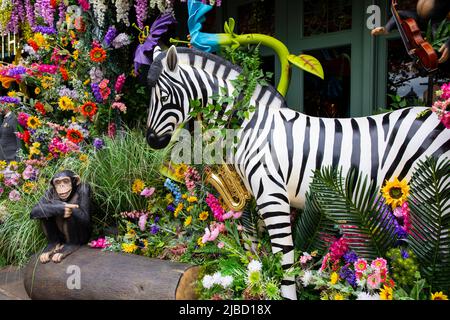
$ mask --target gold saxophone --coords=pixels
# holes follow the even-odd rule
[[[206,177],[205,182],[211,184],[217,191],[222,197],[225,203],[230,210],[237,212],[241,211],[245,208],[247,201],[251,198],[249,193],[245,187],[242,183],[241,179],[235,170],[228,165],[224,164],[218,168],[217,172],[213,172],[213,170],[209,167],[205,168]]]

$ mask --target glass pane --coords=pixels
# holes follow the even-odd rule
[[[309,36],[352,29],[352,0],[304,0],[304,36]]]
[[[428,96],[429,80],[429,76],[421,76],[418,71],[414,68],[411,57],[407,53],[401,40],[397,39],[388,41],[388,59],[387,106],[395,108],[394,102],[394,95],[406,100],[406,106],[412,106],[429,105]],[[434,82],[430,84],[430,88],[434,88],[433,91],[437,90],[439,86],[446,82],[450,81],[450,63],[439,65],[439,70],[434,77]]]
[[[239,33],[247,34],[250,33],[259,33],[268,35],[273,36],[275,35],[275,0],[266,0],[262,1],[258,0],[241,6],[238,9],[238,20]]]
[[[324,81],[319,78],[308,73],[304,73],[304,107],[305,113],[312,116],[335,118],[349,117],[351,91],[350,93],[351,81],[351,45],[304,52],[315,57],[321,62],[326,77]]]

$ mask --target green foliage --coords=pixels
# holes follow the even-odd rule
[[[436,51],[438,51],[447,40],[449,39],[450,35],[450,23],[447,19],[442,21],[435,31],[434,33],[433,31],[433,27],[430,19],[427,30],[426,37],[427,41],[431,44]]]
[[[411,250],[406,250],[403,252],[407,253],[407,257],[404,258],[402,255],[402,249],[398,248],[394,248],[387,252],[387,256],[390,260],[390,264],[392,268],[392,276],[395,281],[400,287],[407,288],[411,288],[415,283],[416,278],[416,274],[419,269],[419,264],[417,263],[417,259]]]
[[[415,272],[415,280],[413,284],[413,286],[410,292],[409,293],[403,288],[398,288],[398,289],[394,291],[394,299],[397,300],[428,300],[429,296],[426,291],[429,287],[427,284],[425,279],[422,279],[419,272]]]
[[[334,222],[327,218],[325,211],[321,209],[314,194],[309,191],[306,195],[306,199],[305,210],[297,218],[293,227],[293,232],[294,242],[296,249],[305,252],[309,252],[316,250],[321,254],[325,253],[333,240],[338,233]]]
[[[146,199],[130,192],[134,179],[142,179],[153,187],[162,186],[158,189],[163,189],[162,185],[165,179],[159,173],[160,168],[166,158],[166,151],[157,151],[151,150],[145,142],[143,134],[137,131],[133,132],[123,132],[123,137],[116,139],[105,139],[105,148],[93,154],[88,164],[84,169],[82,173],[83,180],[87,181],[91,184],[94,197],[94,201],[97,205],[99,212],[95,215],[96,222],[106,226],[111,224],[111,219],[122,212],[136,210],[142,210],[146,208]]]
[[[411,213],[411,233],[408,239],[409,244],[416,256],[422,268],[421,272],[434,289],[448,290],[450,286],[450,192],[449,184],[450,180],[450,160],[447,158],[439,162],[436,159],[431,158],[420,162],[411,180],[411,193],[409,202]]]
[[[318,205],[325,213],[327,217],[340,227],[341,231],[347,239],[351,239],[349,244],[351,249],[355,251],[359,256],[369,259],[374,259],[378,257],[384,256],[387,250],[393,246],[396,240],[395,227],[392,221],[393,217],[389,215],[386,207],[379,204],[378,188],[375,188],[373,182],[369,182],[368,178],[356,173],[355,170],[351,170],[345,179],[341,172],[343,171],[330,168],[324,168],[316,172],[309,191],[316,196]]]
[[[267,79],[273,76],[271,73],[265,73],[261,68],[261,60],[258,46],[245,50],[238,50],[226,47],[224,51],[225,58],[233,63],[241,66],[243,70],[236,79],[232,81],[234,87],[234,91],[230,93],[225,87],[222,87],[219,94],[210,97],[213,102],[205,106],[201,101],[195,100],[191,102],[192,111],[190,114],[193,118],[202,117],[204,122],[205,130],[211,130],[221,128],[236,129],[240,128],[242,120],[249,119],[250,115],[255,111],[255,107],[251,103],[251,99],[258,85],[265,86],[269,84]],[[217,117],[217,113],[225,107],[232,106],[223,114],[227,119],[222,119]]]

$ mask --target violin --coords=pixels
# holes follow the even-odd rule
[[[398,4],[397,0],[392,0],[391,10],[401,36],[402,40],[409,55],[414,59],[421,69],[425,70],[429,75],[438,69],[439,61],[438,55],[429,42],[425,41],[423,37],[420,29],[416,21],[412,18],[404,19],[401,18],[397,10]]]

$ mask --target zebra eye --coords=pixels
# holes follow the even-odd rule
[[[170,98],[166,95],[162,96],[161,97],[161,101],[162,103],[166,103],[169,99]]]

